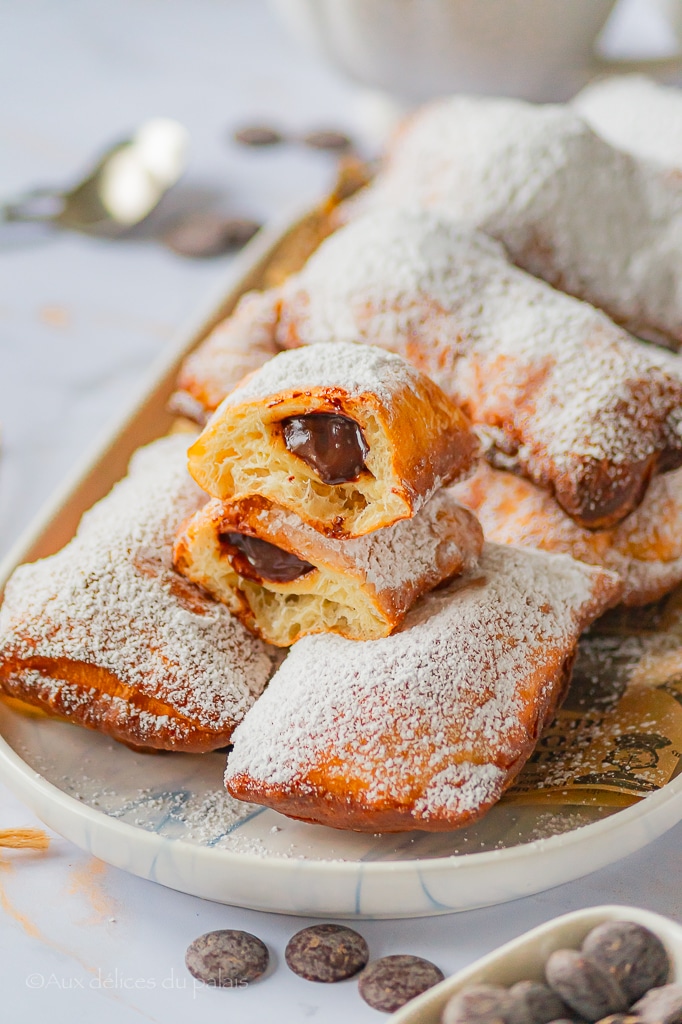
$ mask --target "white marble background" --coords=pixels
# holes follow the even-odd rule
[[[186,123],[192,138],[192,165],[175,204],[190,195],[210,194],[226,211],[266,218],[318,196],[332,177],[331,158],[295,148],[259,152],[241,151],[228,140],[232,126],[261,118],[295,130],[331,125],[359,131],[357,90],[299,51],[257,0],[0,0],[0,196],[12,197],[26,187],[71,181],[99,149],[150,115],[170,115]],[[6,1021],[177,1022],[212,1017],[248,1024],[300,1024],[302,1020],[371,1022],[381,1017],[359,1001],[353,982],[325,988],[295,978],[282,963],[285,942],[305,921],[218,906],[170,891],[111,869],[56,837],[47,855],[5,853],[0,858],[0,1004]],[[6,228],[0,232],[0,549],[5,552],[53,489],[121,415],[144,384],[144,373],[181,325],[228,273],[231,260],[189,261],[167,251],[145,235],[114,243],[76,236]],[[643,851],[589,878],[514,904],[438,919],[360,924],[375,956],[409,951],[432,959],[448,972],[537,923],[566,910],[609,901],[637,904],[681,918],[679,827]],[[198,934],[216,927],[241,927],[260,935],[276,954],[275,971],[246,991],[193,991],[183,965],[185,947]],[[668,42],[643,0],[630,0],[611,36],[611,45],[662,53]],[[0,828],[32,823],[32,816],[0,785]]]

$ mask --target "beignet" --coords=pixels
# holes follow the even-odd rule
[[[223,602],[253,631],[274,645],[287,646],[309,633],[331,631],[356,639],[371,639],[389,634],[420,595],[445,580],[474,568],[484,539],[476,516],[461,507],[448,491],[442,490],[414,517],[357,539],[337,540],[320,534],[296,516],[259,496],[222,503],[215,499],[181,526],[175,545],[175,568]]]
[[[682,344],[682,180],[650,162],[616,148],[597,135],[569,105],[534,105],[516,99],[456,96],[431,102],[413,115],[398,130],[375,182],[354,202],[361,209],[411,204],[437,208],[503,242],[515,264],[562,290],[598,306],[633,333],[677,347]]]
[[[357,537],[414,515],[438,488],[469,470],[477,450],[477,442],[462,411],[429,379],[397,355],[365,346],[346,343],[281,353],[229,394],[189,451],[189,472],[209,494],[224,501],[258,494],[294,512],[313,527],[332,536]]]
[[[75,538],[57,554],[17,569],[8,583],[0,615],[0,685],[7,694],[134,746],[197,752],[225,746],[235,726],[265,686],[275,664],[276,652],[254,636],[224,607],[174,571],[171,562],[173,537],[180,521],[203,504],[205,497],[187,473],[185,463],[186,437],[179,435],[161,440],[134,454],[128,476],[84,515]]]
[[[228,791],[237,798],[266,805],[292,817],[335,827],[362,831],[449,830],[468,824],[490,808],[514,779],[566,691],[579,634],[598,615],[618,600],[622,584],[611,574],[560,556],[486,544],[477,572],[427,595],[410,611],[400,631],[386,638],[359,644],[331,634],[305,638],[295,645],[265,692],[235,732],[225,778]]]
[[[528,481],[482,463],[474,475],[452,489],[458,501],[474,510],[480,519],[487,539],[494,542],[569,554],[579,560],[611,570],[621,576],[624,582],[622,601],[627,606],[640,606],[659,599],[682,581],[682,470],[660,476],[652,481],[641,505],[623,521],[611,529],[591,531],[577,525],[563,512],[551,496]]]
[[[324,242],[301,273],[283,285],[278,335],[280,342],[291,346],[351,338],[398,352],[434,380],[468,414],[488,445],[487,458],[502,468],[513,469],[552,492],[563,509],[580,524],[593,529],[614,525],[641,502],[652,474],[682,465],[682,358],[637,341],[595,309],[552,288],[510,264],[500,244],[427,210],[380,211],[357,219]]]
[[[280,350],[273,335],[278,314],[278,295],[274,289],[264,292],[250,292],[243,296],[232,314],[216,326],[205,340],[183,361],[177,381],[177,388],[170,401],[171,410],[196,421],[203,425],[227,394],[247,375],[260,367]]]

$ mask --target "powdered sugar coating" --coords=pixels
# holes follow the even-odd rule
[[[268,291],[264,293],[248,293],[244,295],[232,315],[217,325],[211,333],[184,361],[178,379],[178,391],[172,396],[171,403],[175,410],[203,422],[244,376],[256,370],[276,354],[278,350],[274,337],[278,306],[276,292]]]
[[[664,86],[643,75],[613,76],[591,83],[574,98],[571,105],[590,126],[610,144],[642,158],[655,161],[662,167],[682,169],[682,90],[676,87]]]
[[[504,243],[514,261],[537,276],[600,307],[634,331],[682,345],[682,184],[650,163],[615,148],[597,135],[569,106],[537,106],[517,100],[458,96],[433,102],[416,113],[398,133],[375,184],[355,204],[360,208],[414,203],[440,209],[487,232]]]
[[[186,471],[186,436],[176,435],[142,449],[132,459],[129,476],[83,517],[75,538],[57,555],[18,568],[9,582],[0,616],[0,670],[8,684],[38,691],[44,700],[59,692],[62,712],[87,719],[87,705],[96,695],[116,719],[130,720],[130,739],[156,746],[163,735],[180,744],[189,725],[222,734],[244,715],[267,682],[273,663],[269,648],[251,634],[220,605],[176,574],[171,566],[172,541],[179,522],[203,504],[205,497]],[[32,669],[6,673],[8,662],[30,658],[62,659],[104,669],[151,703],[149,709],[133,707],[120,693],[98,695],[96,681],[90,690]]]
[[[403,592],[413,594],[413,588],[425,579],[436,581],[443,578],[442,568],[448,566],[447,576],[455,570],[467,573],[475,567],[482,545],[482,532],[475,516],[459,505],[453,494],[442,489],[412,518],[403,520],[359,538],[338,540],[321,534],[303,522],[295,514],[273,506],[258,513],[256,520],[263,524],[258,535],[267,540],[278,535],[288,539],[299,556],[318,565],[328,565],[358,579],[378,592],[399,595]]]
[[[325,339],[353,339],[395,350],[425,371],[480,424],[488,425],[492,441],[542,486],[552,486],[562,473],[578,481],[588,461],[608,464],[613,474],[665,450],[682,460],[682,358],[638,342],[593,307],[561,293],[508,263],[499,244],[445,217],[424,209],[380,210],[356,219],[323,243],[301,273],[284,285],[279,333],[284,343],[309,345]]]
[[[417,371],[396,354],[349,343],[356,339],[348,339],[348,343],[339,343],[325,353],[322,359],[319,351],[304,349],[282,352],[273,358],[229,394],[224,403],[225,407],[246,402],[264,400],[292,390],[303,392],[308,388],[338,388],[350,397],[357,398],[368,392],[378,395],[379,400],[389,405],[394,394],[401,388],[414,386],[418,378]],[[333,333],[316,340],[339,340]]]
[[[316,820],[335,796],[349,817],[339,827],[361,827],[363,813],[398,808],[404,811],[407,827],[456,827],[479,815],[497,799],[530,752],[539,729],[559,697],[565,671],[582,629],[617,598],[619,587],[613,576],[566,558],[487,544],[478,571],[484,579],[457,582],[423,597],[409,613],[402,628],[388,638],[360,643],[329,635],[304,638],[295,645],[263,696],[236,730],[226,772],[228,791],[287,811],[287,800],[296,801],[294,814]]]
[[[591,564],[600,565],[618,574],[624,580],[623,603],[632,606],[642,605],[658,599],[682,581],[682,469],[657,477],[651,482],[642,504],[617,526],[609,530],[588,531],[572,521],[558,506],[551,496],[528,481],[481,464],[473,477],[451,489],[456,498],[474,510],[480,519],[487,539],[491,541],[564,553]]]

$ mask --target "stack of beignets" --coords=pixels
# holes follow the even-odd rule
[[[487,461],[498,469],[489,514],[479,486],[475,507],[486,523],[496,519],[493,540],[527,543],[516,519],[502,527],[493,509],[507,505],[524,485],[510,474],[525,476],[542,490],[534,504],[534,536],[544,536],[544,547],[622,571],[628,579],[627,603],[643,603],[681,579],[675,543],[659,543],[659,534],[682,534],[682,513],[671,481],[657,489],[672,495],[665,503],[665,526],[658,524],[659,503],[647,502],[637,517],[637,541],[628,526],[618,532],[618,525],[645,500],[651,481],[682,464],[682,358],[635,340],[596,309],[553,289],[511,265],[498,244],[437,214],[422,210],[391,209],[359,217],[323,243],[304,268],[280,289],[278,318],[272,333],[272,345],[300,346],[327,340],[338,344],[353,339],[396,351],[438,383],[469,414],[485,444]]]
[[[205,496],[186,472],[186,436],[178,435],[155,443],[134,455],[128,476],[82,518],[76,537],[56,555],[19,567],[8,583],[0,615],[0,684],[7,694],[136,747],[200,752],[228,744],[232,730],[264,688],[277,660],[275,651],[253,635],[221,605],[174,571],[171,562],[172,542],[179,522],[205,502]]]
[[[390,634],[420,594],[474,566],[483,542],[478,521],[441,488],[470,469],[478,446],[465,417],[435,384],[396,355],[364,346],[340,343],[319,352],[311,348],[282,353],[251,375],[226,398],[189,452],[189,471],[215,499],[188,521],[179,532],[174,555],[175,568],[221,600],[254,631],[272,643],[287,646],[310,632],[332,631],[360,641]]]
[[[166,438],[135,456],[129,476],[85,516],[74,540],[62,552],[14,573],[0,615],[0,685],[6,693],[140,748],[204,751],[234,742],[225,779],[230,794],[308,821],[362,831],[460,828],[482,815],[512,782],[567,689],[580,632],[618,600],[634,606],[656,599],[682,579],[682,357],[640,342],[617,323],[674,347],[682,345],[682,184],[664,168],[610,146],[568,108],[461,97],[432,104],[400,130],[376,182],[337,218],[345,222],[284,285],[248,296],[183,364],[173,406],[205,426],[185,460],[186,438]],[[263,694],[278,657],[271,644],[291,649]]]

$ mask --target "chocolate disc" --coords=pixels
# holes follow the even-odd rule
[[[258,125],[245,126],[234,131],[233,136],[234,140],[240,144],[253,147],[270,146],[284,142],[284,138],[281,132],[271,126],[258,124]]]
[[[374,961],[367,966],[359,978],[359,991],[361,996],[372,1008],[390,1013],[394,1012],[411,1000],[444,979],[442,971],[432,963],[424,959],[410,955],[392,955]]]
[[[335,129],[319,129],[308,132],[301,139],[304,145],[314,149],[340,151],[352,148],[352,142],[349,136],[342,132]]]
[[[185,960],[189,972],[200,981],[208,985],[219,987],[232,987],[241,986],[255,980],[266,971],[269,961],[269,955],[267,947],[259,938],[247,932],[229,929],[213,931],[200,936],[191,943],[187,950]]]
[[[337,414],[313,413],[305,415],[290,417],[282,421],[283,438],[288,450],[303,460],[319,477],[324,483],[334,485],[356,480],[365,467],[365,460],[369,449],[359,424],[351,418]]]
[[[286,963],[293,972],[307,980],[325,983],[331,983],[344,980],[356,974],[365,967],[369,958],[369,951],[366,941],[361,935],[350,928],[334,924],[322,924],[303,929],[293,936],[286,947],[285,956]]]

